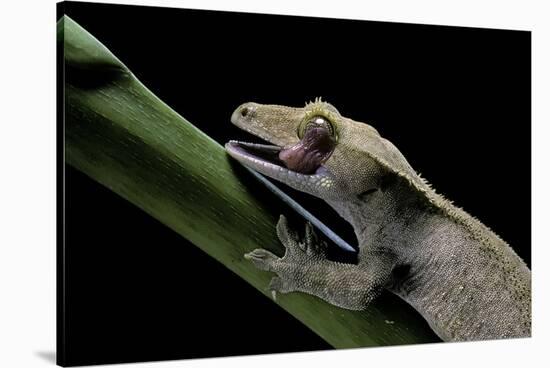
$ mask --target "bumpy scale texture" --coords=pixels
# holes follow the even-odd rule
[[[326,259],[326,245],[317,238],[308,223],[303,240],[289,228],[282,216],[276,231],[287,252],[281,259],[264,249],[257,249],[246,255],[257,267],[277,274],[270,286],[273,291],[309,293],[339,307],[356,310],[362,310],[385,288],[397,294],[416,309],[444,341],[463,341],[531,336],[531,272],[508,244],[477,220],[438,194],[413,170],[400,152],[371,126],[344,117],[330,104],[317,100],[301,108],[249,103],[239,106],[231,118],[234,124],[284,149],[299,144],[304,123],[318,116],[331,122],[337,144],[333,152],[314,173],[302,173],[238,153],[228,147],[228,153],[245,165],[292,187],[323,199],[354,226],[360,249],[357,264],[337,263]]]

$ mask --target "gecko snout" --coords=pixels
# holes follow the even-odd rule
[[[235,124],[235,123],[239,122],[250,121],[255,115],[255,111],[256,109],[253,103],[245,103],[236,108],[231,117],[231,122]]]

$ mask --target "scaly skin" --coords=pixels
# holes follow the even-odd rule
[[[266,159],[251,153],[245,143],[231,142],[226,145],[228,153],[243,164],[263,174],[324,200],[353,225],[360,249],[357,265],[333,262],[326,259],[324,244],[317,239],[310,225],[306,225],[306,234],[303,240],[289,229],[283,216],[277,227],[279,238],[286,248],[284,257],[280,258],[264,249],[257,249],[246,255],[258,268],[277,273],[270,286],[271,290],[285,293],[297,291],[312,294],[342,308],[362,310],[385,288],[397,294],[416,309],[444,341],[466,341],[531,336],[531,274],[526,265],[507,244],[488,228],[438,194],[413,170],[399,151],[370,126],[344,117],[330,104],[317,100],[303,108],[245,103],[235,110],[231,120],[237,126],[285,150],[280,159]],[[328,131],[333,135],[335,144],[320,142],[319,147],[303,147],[304,132],[318,116],[331,123]],[[292,149],[300,151],[285,161]],[[307,167],[308,173],[292,171]]]

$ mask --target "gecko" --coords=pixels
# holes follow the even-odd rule
[[[364,310],[385,289],[397,295],[419,312],[436,334],[444,341],[465,341],[525,337],[531,336],[531,270],[509,245],[486,226],[437,192],[409,164],[402,153],[372,126],[343,116],[332,104],[318,98],[302,107],[291,107],[250,102],[242,104],[232,113],[231,122],[239,128],[267,142],[263,144],[231,140],[225,146],[226,152],[243,165],[279,182],[323,200],[353,226],[359,249],[356,263],[342,263],[327,259],[327,243],[319,239],[310,223],[306,223],[303,235],[290,227],[285,217],[281,216],[276,227],[277,236],[286,249],[282,258],[260,247],[244,255],[259,269],[275,273],[268,287],[274,293],[302,292],[316,296],[333,305],[350,310]]]

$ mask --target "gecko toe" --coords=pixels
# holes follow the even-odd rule
[[[288,222],[285,216],[281,215],[277,224],[276,229],[277,234],[279,239],[284,246],[288,248],[288,247],[293,245],[297,243],[299,239],[298,235],[290,229]]]
[[[244,258],[251,261],[257,268],[268,271],[273,271],[275,263],[279,261],[279,257],[278,257],[269,251],[261,248],[258,248],[244,255]]]

